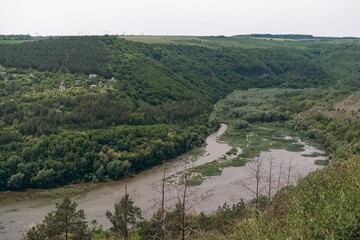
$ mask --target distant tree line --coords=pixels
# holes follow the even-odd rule
[[[236,35],[232,37],[249,37],[260,38],[287,39],[306,40],[322,39],[322,40],[341,39],[350,39],[355,40],[353,39],[358,39],[360,38],[352,37],[322,37],[310,35],[298,34],[249,34],[245,35]]]
[[[0,40],[30,40],[32,38],[29,34],[27,35],[0,35]]]

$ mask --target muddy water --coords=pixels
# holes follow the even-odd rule
[[[192,187],[192,190],[197,196],[206,192],[210,189],[212,193],[209,200],[197,206],[197,211],[202,210],[209,213],[216,210],[218,206],[223,204],[225,201],[229,203],[237,202],[242,198],[247,200],[252,198],[251,192],[243,186],[245,185],[251,189],[255,184],[252,180],[252,164],[248,163],[245,167],[238,167],[224,168],[221,176],[212,177],[206,180],[200,186]],[[278,185],[284,186],[289,178],[293,184],[299,176],[303,176],[318,168],[314,163],[315,158],[303,157],[301,154],[321,151],[306,145],[305,152],[299,153],[290,152],[283,150],[273,150],[261,154],[263,180],[261,184],[263,190],[268,186],[268,182],[264,180],[268,178],[268,171],[270,168],[269,159],[272,159],[272,172],[274,181],[271,186],[274,186],[271,191],[275,192]],[[61,201],[61,199],[55,199],[53,200],[42,200],[22,201],[16,202],[0,207],[0,222],[4,229],[0,229],[0,239],[17,239],[21,238],[21,233],[27,226],[41,222],[46,213],[54,209],[55,202]],[[106,210],[113,211],[114,202],[118,201],[124,193],[124,181],[118,181],[116,182],[110,182],[103,187],[74,198],[78,204],[78,207],[84,209],[88,220],[95,219],[106,228],[111,227],[105,215]],[[155,209],[159,199],[156,189],[157,184],[162,176],[162,167],[158,166],[135,175],[128,180],[128,187],[129,193],[134,200],[136,205],[140,207],[146,216],[151,216]],[[232,147],[224,143],[217,142],[216,138],[225,132],[227,128],[226,124],[222,124],[220,130],[210,135],[206,140],[205,154],[192,163],[193,166],[200,165],[218,158],[225,154]],[[174,174],[184,169],[184,161],[193,157],[194,153],[190,152],[179,157],[168,163],[167,176]],[[176,192],[172,191],[169,197],[176,197]],[[288,172],[289,166],[291,166],[290,177],[288,177]],[[175,202],[170,199],[168,204]],[[280,172],[280,181],[278,181]]]

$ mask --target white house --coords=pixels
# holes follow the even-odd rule
[[[115,82],[116,80],[113,76],[112,78],[107,81],[109,82]]]
[[[59,91],[65,91],[67,89],[62,85],[59,86]]]

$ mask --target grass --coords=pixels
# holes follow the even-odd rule
[[[199,43],[207,40],[205,40],[195,36],[146,36],[138,35],[136,36],[118,36],[127,40],[151,44],[175,44],[196,45],[200,45],[206,47],[208,46]],[[193,42],[193,41],[197,41],[198,42]]]
[[[239,146],[246,145],[248,143],[246,137],[247,136],[240,136],[242,135],[238,136],[240,135],[236,136],[226,137],[221,138],[220,136],[220,140],[222,140],[226,141],[229,145],[234,146]]]
[[[283,149],[292,152],[303,152],[305,149],[305,145],[300,143],[298,138],[299,134],[294,131],[289,130],[275,124],[265,124],[254,125],[251,134],[238,131],[232,128],[231,123],[227,130],[220,138],[222,140],[226,142],[233,147],[224,155],[218,159],[190,169],[193,174],[188,185],[195,186],[202,184],[206,177],[219,176],[222,174],[222,169],[228,167],[241,167],[245,166],[248,160],[258,157],[260,157],[261,152],[269,151],[272,149]],[[324,166],[328,164],[328,160],[316,160],[314,164]],[[325,154],[315,153],[301,156],[312,156],[310,157],[326,156]],[[241,147],[242,151],[239,155],[238,153],[237,147]],[[235,156],[229,160],[226,155],[230,157]],[[250,134],[247,136],[244,134]]]
[[[260,155],[260,151],[258,150],[247,148],[245,150],[244,148],[242,152],[239,156],[243,158],[252,158],[259,157]]]
[[[188,185],[191,186],[196,186],[200,185],[204,182],[205,178],[202,175],[198,174],[196,175],[191,176],[191,177],[188,182]]]
[[[269,151],[272,149],[284,149],[291,152],[301,152],[305,150],[304,145],[299,143],[296,137],[297,136],[295,132],[272,125],[268,124],[262,124],[253,128],[252,134],[248,136],[248,138],[235,135],[233,138],[237,139],[234,142],[231,138],[231,133],[228,134],[229,142],[233,144],[235,142],[240,143],[239,145],[243,150],[239,157],[246,158],[250,158],[259,157],[261,152]]]
[[[238,157],[231,159],[230,165],[233,167],[241,167],[246,165],[247,161],[238,156]]]
[[[220,158],[211,162],[206,163],[202,165],[191,168],[190,171],[193,175],[189,181],[189,185],[192,186],[196,186],[202,184],[206,177],[216,176],[220,176],[222,173],[222,169],[228,167],[241,167],[246,165],[247,161],[247,160],[242,158],[239,156],[235,157],[230,160],[224,156]]]
[[[188,182],[189,186],[197,186],[202,184],[207,177],[216,176],[220,176],[222,173],[222,169],[228,167],[240,167],[244,166],[247,162],[247,160],[242,158],[238,156],[229,160],[224,156],[216,160],[189,169],[190,174],[191,172],[191,177]],[[176,182],[176,178],[180,177],[179,183],[183,185],[184,181],[181,177],[181,176],[183,172],[178,172],[178,173],[169,177],[167,181],[171,184],[172,183]]]
[[[60,187],[52,189],[29,189],[25,191],[6,191],[0,192],[0,206],[5,205],[10,202],[16,202],[26,200],[50,199],[54,199],[63,197],[68,196],[75,196],[80,195],[100,187],[101,186],[107,183],[100,183],[96,184],[90,183],[79,184],[69,185],[64,187]]]
[[[222,171],[217,165],[216,161],[214,161],[212,162],[206,163],[202,165],[198,166],[195,167],[191,169],[191,172],[195,172],[200,174],[203,176],[220,176],[222,172]]]
[[[87,186],[80,186],[76,187],[72,187],[68,188],[69,187],[64,187],[46,190],[41,191],[35,194],[42,197],[51,198],[58,196],[65,195],[75,195],[80,194],[87,191],[90,188]]]
[[[238,151],[237,148],[233,147],[227,152],[226,151],[226,155],[230,156],[233,155],[237,155]]]
[[[303,154],[300,156],[307,157],[313,157],[328,156],[326,154],[317,152],[314,152],[310,154]]]
[[[314,163],[315,165],[322,166],[327,166],[329,164],[329,160],[315,160]]]
[[[285,149],[286,150],[292,152],[301,152],[305,151],[305,147],[304,149],[305,146],[302,144],[290,144],[292,145],[287,145]]]
[[[13,208],[13,209],[6,210],[5,212],[15,212],[19,210],[17,208]]]
[[[17,44],[25,42],[31,41],[33,40],[0,40],[0,44]]]

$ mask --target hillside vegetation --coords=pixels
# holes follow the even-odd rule
[[[207,116],[212,110],[212,105],[236,88],[267,87],[283,86],[292,87],[311,87],[331,84],[334,80],[321,64],[313,60],[309,54],[298,49],[281,49],[277,47],[261,48],[244,48],[241,42],[235,47],[228,46],[216,38],[204,41],[192,40],[182,40],[176,44],[148,44],[129,41],[111,36],[102,37],[69,37],[51,38],[17,44],[0,44],[0,63],[5,74],[1,76],[0,136],[1,152],[0,189],[21,189],[31,187],[50,187],[63,184],[111,178],[118,178],[122,176],[122,164],[126,159],[130,162],[132,171],[138,171],[159,163],[164,159],[170,159],[202,143],[209,132],[217,126],[217,122],[207,123]],[[111,167],[120,165],[115,170],[120,172],[113,175]],[[89,79],[89,74],[97,74],[97,78]]]
[[[307,176],[297,181],[297,185],[284,187],[270,199],[266,196],[260,197],[260,203],[256,203],[256,199],[245,204],[230,206],[225,205],[203,222],[202,228],[206,234],[195,239],[351,239],[358,239],[360,235],[360,220],[359,197],[360,172],[359,147],[359,122],[356,116],[350,119],[345,115],[341,118],[339,112],[335,119],[325,115],[318,110],[331,109],[342,101],[349,92],[331,89],[326,90],[314,89],[295,90],[289,89],[252,89],[248,91],[236,91],[228,96],[222,103],[217,117],[228,120],[232,127],[231,135],[243,134],[260,122],[272,122],[276,124],[280,121],[289,128],[298,131],[303,137],[321,144],[329,155],[330,165],[322,169],[311,173]],[[238,128],[239,123],[247,128]]]

